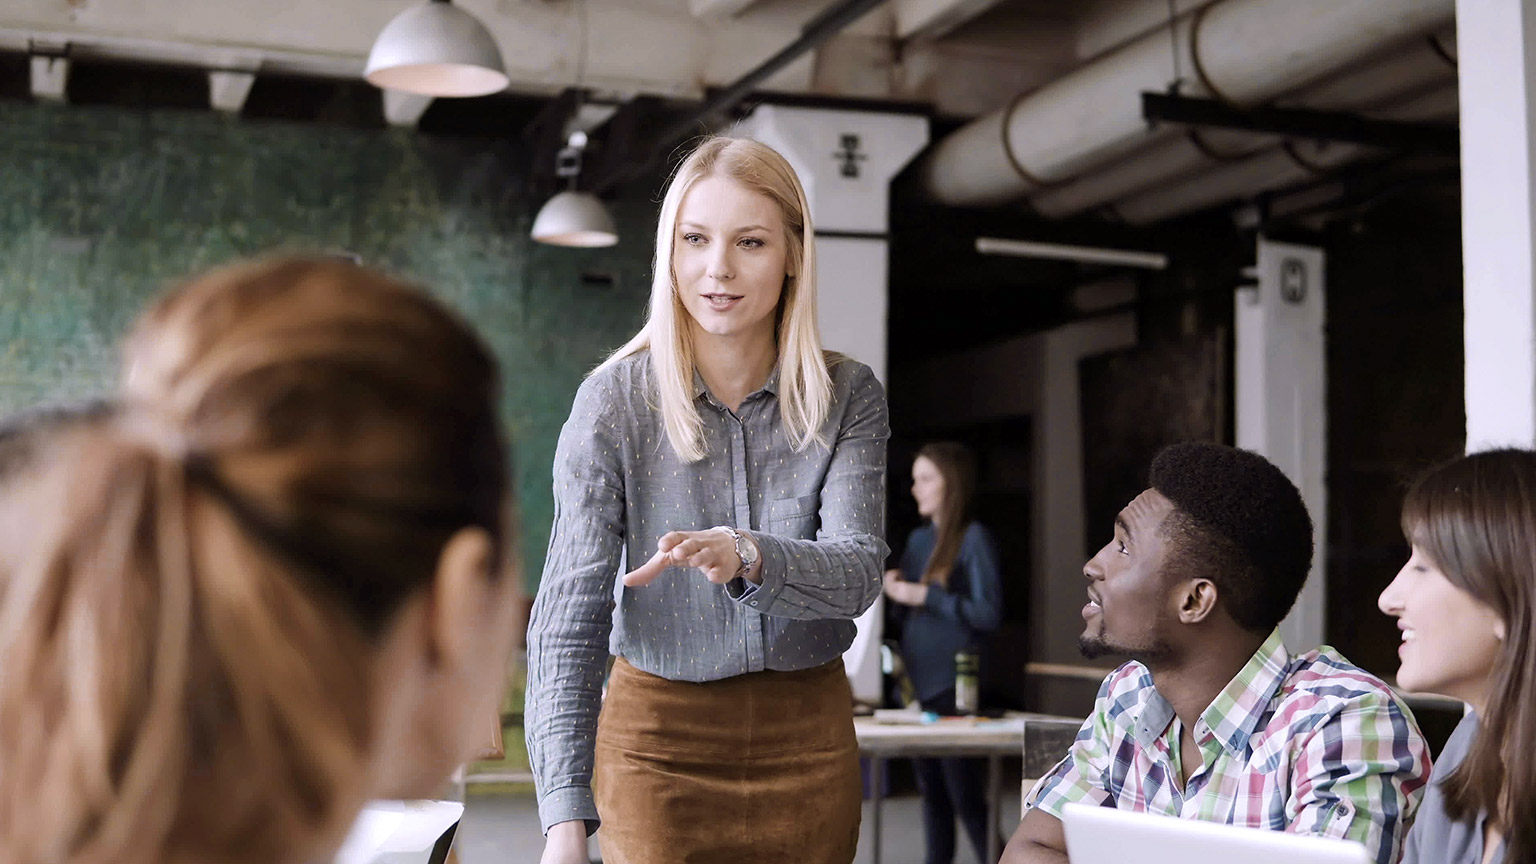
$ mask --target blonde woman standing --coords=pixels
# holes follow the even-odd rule
[[[817,326],[814,237],[802,186],[783,156],[755,141],[717,137],[702,143],[681,166],[664,197],[658,229],[653,290],[646,326],[583,382],[561,436],[554,467],[556,522],[530,629],[527,735],[547,838],[544,862],[586,862],[586,836],[601,822],[604,860],[610,864],[689,861],[848,862],[854,857],[860,810],[860,784],[847,681],[840,656],[853,640],[855,618],[875,600],[881,585],[887,412],[882,389],[867,366],[822,350]],[[599,695],[608,653],[616,657],[605,700]],[[614,585],[623,561],[631,571]]]

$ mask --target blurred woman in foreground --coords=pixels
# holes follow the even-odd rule
[[[167,294],[142,317],[128,342],[118,410],[46,469],[67,474],[55,501],[39,501],[0,608],[0,859],[15,864],[175,862],[306,862],[329,857],[366,798],[428,796],[477,745],[500,697],[516,608],[508,519],[506,454],[497,419],[498,381],[493,359],[468,327],[423,293],[375,273],[334,260],[280,259],[219,270]]]

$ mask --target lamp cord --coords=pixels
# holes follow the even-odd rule
[[[589,26],[587,0],[576,0],[578,9],[580,32],[575,83],[577,94],[577,104],[579,109],[582,99],[582,90],[584,82],[588,55]]]
[[[1176,0],[1167,0],[1168,12],[1168,23],[1172,55],[1174,78],[1169,84],[1168,91],[1170,95],[1178,95],[1184,81],[1182,73],[1177,32],[1177,15]]]
[[[579,28],[579,34],[576,75],[573,86],[574,92],[573,119],[579,119],[584,102],[584,85],[588,56],[589,24],[587,0],[576,0]],[[575,191],[580,170],[578,162],[577,170],[567,178],[567,189]],[[580,160],[584,154],[585,144],[585,136],[583,136],[583,147],[577,148],[576,159]]]

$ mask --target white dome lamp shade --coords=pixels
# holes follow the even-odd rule
[[[557,159],[557,176],[567,178],[572,187],[555,195],[546,202],[536,215],[530,234],[535,241],[551,245],[571,247],[592,248],[612,246],[618,242],[617,230],[609,212],[599,199],[591,193],[576,190],[574,186],[576,177],[579,172],[580,154],[587,141],[585,133],[577,131],[573,134],[567,147],[562,150]]]
[[[364,72],[365,79],[377,87],[436,97],[476,97],[498,92],[506,88],[509,82],[500,52],[493,37],[479,20],[446,0],[432,0],[401,12],[382,29],[372,48]]]
[[[531,236],[535,241],[552,245],[589,248],[613,246],[619,238],[613,220],[600,200],[590,193],[567,189],[555,195],[539,210],[532,227]]]

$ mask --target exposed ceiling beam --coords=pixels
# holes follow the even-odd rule
[[[35,55],[30,58],[31,75],[30,82],[32,95],[39,100],[59,102],[65,101],[69,66],[69,61],[65,56]]]
[[[733,17],[696,18],[679,0],[583,0],[591,12],[584,27],[576,3],[535,0],[457,0],[492,31],[505,58],[514,94],[549,97],[577,85],[597,99],[622,102],[641,94],[671,100],[704,100],[766,63],[835,5],[831,0],[756,0]],[[396,11],[420,0],[336,0],[326,3],[283,3],[284,15],[274,16],[262,5],[223,0],[190,6],[183,0],[91,0],[86,5],[48,0],[0,1],[0,50],[27,52],[29,43],[69,45],[71,59],[190,66],[209,71],[358,79],[374,37]],[[897,16],[889,0],[848,25],[837,35],[755,85],[765,91],[837,98],[931,102],[940,115],[970,116],[998,107],[1016,92],[1036,87],[1057,72],[1057,62],[1035,43],[1017,48],[1005,34],[984,45],[968,32],[964,41],[938,40],[893,47]],[[938,5],[954,12],[978,0],[943,0]],[[232,106],[240,88],[234,80],[214,86],[229,91]],[[739,4],[743,0],[689,0],[696,4]],[[584,48],[587,63],[577,67]]]
[[[212,107],[224,113],[237,114],[241,111],[248,97],[255,80],[255,72],[231,71],[212,71],[208,73],[210,100]]]
[[[868,13],[883,4],[884,0],[838,0],[803,26],[800,36],[758,65],[705,100],[695,113],[670,125],[658,134],[648,153],[642,153],[624,168],[611,175],[605,175],[595,180],[592,189],[601,194],[644,172],[665,158],[665,150],[676,144],[678,140],[694,132],[700,122],[709,120],[734,106],[777,73],[826,42]]]
[[[897,37],[902,40],[919,40],[940,38],[965,23],[998,5],[1002,0],[892,0],[896,21]]]
[[[1454,157],[1459,151],[1459,129],[1456,123],[1420,122],[1371,118],[1352,112],[1269,107],[1237,108],[1219,100],[1146,92],[1142,94],[1143,116],[1151,123],[1164,122],[1198,127],[1240,130],[1317,141],[1334,141],[1402,151],[1427,152]]]
[[[744,74],[796,35],[818,4],[812,0],[780,0],[755,3],[736,18],[697,19],[677,0],[588,0],[589,14],[585,21],[574,3],[527,2],[523,0],[462,0],[462,5],[483,22],[498,43],[516,92],[553,94],[576,82],[592,91],[696,99]],[[181,0],[93,0],[87,5],[43,0],[0,5],[0,48],[25,51],[28,40],[68,43],[87,55],[218,69],[231,68],[222,61],[231,51],[263,56],[263,70],[286,74],[359,77],[374,38],[394,14],[414,0],[338,0],[326,3],[284,3],[281,16],[274,16],[265,4],[222,2],[189,5]],[[808,86],[809,73],[773,82],[781,89],[799,92]],[[584,53],[588,62],[579,71],[577,61]]]

